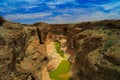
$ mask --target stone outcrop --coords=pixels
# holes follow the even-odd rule
[[[37,31],[39,39],[39,43],[42,44],[44,44],[48,33],[49,33],[51,29],[51,25],[48,24],[43,22],[39,22],[41,23],[36,23],[32,25],[37,26]]]
[[[1,46],[0,51],[0,63],[1,61],[0,66],[1,66],[0,69],[0,79],[3,80],[14,79],[12,78],[14,74],[13,72],[16,72],[16,65],[19,61],[23,59],[24,57],[25,46],[27,41],[27,36],[24,30],[24,29],[19,30],[15,28],[16,29],[8,29],[4,27],[1,27],[0,30],[0,48]]]
[[[49,60],[49,56],[48,58],[46,51],[46,46],[43,44],[42,46],[39,42],[39,40],[36,28],[34,27],[23,27],[21,24],[17,23],[13,23],[6,21],[0,29],[0,80],[41,80],[42,78],[41,72],[44,67],[45,66],[46,66]]]
[[[74,62],[72,64],[72,70],[73,74],[72,76],[73,80],[119,80],[120,73],[119,72],[119,61],[120,55],[119,57],[119,52],[118,47],[120,50],[119,46],[120,38],[118,35],[119,30],[120,28],[117,30],[115,30],[116,32],[110,28],[108,28],[110,26],[106,26],[108,27],[105,29],[97,28],[98,27],[91,29],[86,29],[79,33],[73,36],[73,43],[71,43],[71,47],[73,47],[75,51],[74,57],[75,55]]]
[[[5,20],[1,15],[0,18],[0,27],[5,21]]]

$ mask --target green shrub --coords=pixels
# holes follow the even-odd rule
[[[105,43],[105,48],[108,48],[117,43],[117,39],[107,39]]]
[[[106,26],[100,26],[100,30],[105,30],[106,28]]]
[[[62,49],[61,51],[61,46],[60,42],[56,41],[55,43],[55,47],[58,54],[60,54],[61,57],[64,57],[64,53]]]
[[[106,35],[112,35],[112,31],[110,31],[106,33],[108,34]]]

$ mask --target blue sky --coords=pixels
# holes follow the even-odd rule
[[[0,15],[4,17],[6,20],[18,22],[24,23],[28,23],[31,24],[35,22],[39,22],[56,23],[66,23],[88,21],[102,20],[107,19],[120,19],[120,0],[0,0]]]

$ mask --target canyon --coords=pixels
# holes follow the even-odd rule
[[[120,72],[120,20],[107,20],[88,22],[75,23],[63,24],[50,24],[43,22],[39,22],[32,24],[23,24],[15,22],[8,21],[6,20],[2,17],[0,17],[0,80],[119,80]]]

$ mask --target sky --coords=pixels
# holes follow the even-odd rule
[[[39,22],[56,23],[71,23],[87,21],[105,20],[106,19],[120,19],[120,0],[0,0],[0,16],[2,16],[7,20],[11,21],[24,23],[31,24],[36,23],[34,22]]]

